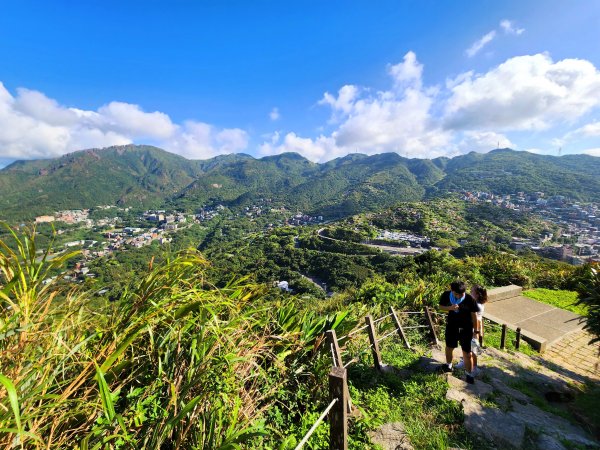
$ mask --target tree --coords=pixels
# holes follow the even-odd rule
[[[576,304],[585,304],[588,308],[587,321],[584,328],[594,335],[589,344],[600,341],[600,268],[589,265],[587,268],[587,275],[581,286],[583,294],[581,298]]]

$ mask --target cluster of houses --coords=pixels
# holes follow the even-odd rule
[[[511,247],[516,250],[529,249],[543,256],[577,265],[590,261],[600,262],[600,205],[596,203],[582,203],[572,201],[561,195],[546,196],[544,192],[525,193],[521,192],[511,195],[497,195],[486,192],[464,192],[463,199],[474,202],[481,201],[491,203],[501,207],[534,214],[544,220],[555,224],[560,230],[556,237],[546,234],[536,239],[522,239],[514,238]]]
[[[83,221],[86,225],[90,226],[94,223],[89,219],[89,215],[90,209],[85,209],[81,210],[77,209],[78,210],[65,210],[56,212],[54,215],[46,215],[38,216],[34,219],[36,223],[49,223],[57,221],[62,222],[69,224],[82,223]]]
[[[408,232],[383,230],[377,230],[377,236],[368,242],[376,243],[381,242],[383,243],[391,241],[396,242],[405,242],[409,244],[409,246],[416,248],[429,248],[431,244],[430,238],[426,236],[422,236]]]
[[[284,223],[286,225],[297,226],[317,224],[322,223],[324,220],[323,216],[319,215],[320,216],[312,216],[304,214],[300,212],[285,220]]]

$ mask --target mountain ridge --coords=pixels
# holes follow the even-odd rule
[[[127,145],[73,152],[53,159],[16,161],[0,170],[0,218],[28,218],[62,209],[86,208],[104,204],[114,204],[138,207],[158,207],[166,204],[181,209],[194,209],[212,202],[228,203],[234,208],[264,197],[292,208],[328,216],[348,215],[392,205],[401,201],[415,201],[450,190],[477,190],[501,193],[544,191],[549,195],[560,194],[582,201],[600,201],[600,158],[584,155],[549,156],[508,149],[497,149],[487,153],[473,152],[451,158],[445,157],[432,159],[406,158],[396,153],[384,153],[372,155],[351,154],[322,163],[314,163],[296,152],[291,152],[257,158],[246,154],[221,155],[207,160],[190,160],[153,146]]]

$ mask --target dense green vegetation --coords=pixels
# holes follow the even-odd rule
[[[52,160],[18,161],[0,171],[0,207],[3,220],[16,221],[63,209],[90,208],[100,205],[119,205],[139,207],[156,207],[160,205],[194,211],[205,204],[221,203],[233,208],[249,205],[261,199],[269,199],[271,205],[332,218],[342,217],[367,211],[376,211],[403,201],[417,201],[451,190],[479,190],[500,193],[544,191],[548,194],[562,194],[577,200],[599,201],[600,183],[596,175],[600,170],[600,159],[585,155],[569,155],[558,158],[508,150],[497,150],[486,154],[472,153],[451,159],[443,158],[432,160],[406,159],[395,153],[372,155],[353,154],[321,164],[312,163],[298,154],[288,153],[256,159],[246,155],[226,155],[203,161],[191,161],[154,147],[131,145],[75,152]]]
[[[152,246],[117,254],[104,264],[110,271],[75,288],[59,280],[41,283],[76,254],[49,260],[47,250],[39,257],[34,234],[12,235],[10,247],[1,242],[0,263],[0,443],[7,447],[18,441],[25,448],[218,448],[292,449],[328,403],[326,381],[331,362],[329,351],[323,344],[322,332],[333,327],[340,336],[361,326],[366,313],[381,317],[390,305],[399,310],[420,310],[426,305],[433,306],[451,279],[458,276],[477,282],[504,277],[529,277],[529,283],[574,283],[582,270],[567,273],[570,277],[536,276],[539,261],[527,261],[501,253],[458,260],[448,253],[432,251],[413,258],[397,258],[379,254],[356,256],[352,247],[345,253],[303,248],[304,242],[318,244],[319,238],[311,228],[284,228],[264,233],[216,218],[211,227],[192,227],[180,235],[169,252]],[[414,363],[427,347],[426,337],[416,330],[408,330],[416,352],[406,351],[394,337],[381,344],[384,361],[406,371],[403,376],[375,373],[365,333],[358,334],[342,347],[344,361],[357,360],[349,368],[349,387],[359,413],[350,419],[350,444],[353,449],[373,448],[366,433],[381,424],[402,418],[415,448],[482,447],[465,432],[460,405],[445,399],[446,384],[443,378],[422,372]],[[328,299],[312,283],[299,295],[285,294],[255,281],[270,281],[272,275],[313,269],[343,292]],[[111,279],[122,287],[110,300],[93,295],[98,285]],[[309,448],[327,449],[327,424],[321,425]],[[497,346],[499,330],[487,325],[486,345]],[[195,250],[178,251],[178,247],[199,241],[208,260]],[[390,332],[390,321],[378,324],[380,335]],[[270,265],[271,258],[280,258],[282,266]],[[562,274],[562,266],[550,269]]]
[[[526,291],[524,291],[523,295],[541,302],[585,316],[589,310],[585,306],[578,304],[579,296],[578,292],[565,290],[553,290],[541,288]]]

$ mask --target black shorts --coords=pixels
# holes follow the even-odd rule
[[[454,326],[448,326],[447,324],[445,334],[445,342],[447,347],[452,348],[457,348],[460,341],[461,349],[465,352],[471,352],[471,341],[473,337],[473,327],[465,328],[461,328]]]

